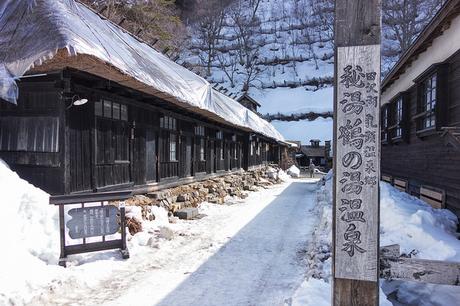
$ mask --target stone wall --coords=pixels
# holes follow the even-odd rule
[[[231,174],[198,182],[193,183],[149,193],[145,195],[136,195],[126,201],[126,206],[140,206],[142,209],[142,215],[143,219],[152,221],[155,217],[151,211],[151,206],[159,206],[165,208],[172,215],[177,211],[184,208],[193,207],[198,207],[200,203],[205,202],[220,204],[224,204],[227,197],[236,197],[242,199],[246,198],[251,191],[256,191],[260,188],[266,188],[271,185],[278,184],[282,182],[278,175],[279,168],[275,166],[266,166],[257,169],[236,174]]]

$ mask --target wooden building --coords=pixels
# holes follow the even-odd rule
[[[312,139],[310,141],[310,145],[300,145],[296,157],[297,162],[300,167],[304,168],[309,166],[311,161],[316,167],[319,167],[322,171],[326,171],[330,169],[331,165],[332,159],[330,155],[331,147],[331,141],[325,141],[325,145],[320,145],[320,140]]]
[[[64,0],[62,6],[56,8],[50,0],[40,2],[27,12],[28,27],[21,22],[10,24],[27,5],[27,1],[15,1],[0,19],[0,25],[6,25],[0,34],[0,49],[10,48],[3,65],[10,66],[9,73],[18,79],[16,92],[13,87],[0,92],[0,157],[24,179],[52,194],[84,193],[123,189],[132,189],[140,193],[251,168],[270,163],[278,163],[285,144],[280,134],[268,123],[233,100],[217,92],[204,80],[168,59],[132,35],[98,15],[82,4],[69,0]],[[42,49],[29,49],[33,63],[24,63],[15,71],[12,62],[26,57],[14,48],[15,43]],[[51,41],[49,54],[40,58],[47,42],[43,26],[51,33],[62,33],[63,41]],[[62,19],[61,23],[46,23],[46,18]],[[76,33],[77,37],[66,37],[67,33]],[[70,11],[73,16],[72,21],[66,18]],[[37,34],[25,32],[32,28]],[[86,25],[93,30],[82,29]],[[131,52],[127,58],[125,52]]]
[[[237,99],[238,102],[245,107],[254,112],[257,113],[257,110],[261,105],[246,92],[242,95],[242,96]]]
[[[413,195],[419,196],[435,207],[447,207],[460,217],[460,15],[460,0],[448,0],[385,78],[382,83],[381,127],[382,157],[382,178]]]

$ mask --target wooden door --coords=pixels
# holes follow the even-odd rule
[[[70,181],[69,192],[88,191],[92,189],[92,174],[91,133],[92,124],[91,120],[92,108],[90,108],[89,104],[72,108],[68,110],[68,119],[67,134],[69,146],[69,169]]]
[[[95,103],[96,109],[96,117],[95,132],[96,136],[95,151],[96,187],[100,188],[108,186],[119,185],[131,182],[131,146],[130,142],[131,134],[131,129],[129,126],[127,115],[127,107],[123,105],[121,107],[122,112],[120,116],[120,104],[107,101],[99,101]]]
[[[181,139],[181,152],[183,152],[183,156],[181,153],[181,165],[183,165],[183,177],[187,177],[192,175],[192,140],[191,136],[182,136]]]
[[[146,169],[146,181],[148,182],[157,181],[157,163],[156,138],[157,136],[153,128],[147,128],[146,133],[146,153],[145,151],[146,156],[145,161],[146,161],[145,165]]]

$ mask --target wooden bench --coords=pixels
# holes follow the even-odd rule
[[[407,192],[408,187],[408,183],[407,180],[400,179],[394,178],[393,183],[394,187],[401,191]]]
[[[428,203],[428,204],[434,208],[445,208],[445,191],[444,191],[440,189],[428,186],[423,186],[423,184],[420,188],[420,199]]]
[[[381,175],[381,180],[388,183],[392,184],[392,177],[388,175],[384,174]]]

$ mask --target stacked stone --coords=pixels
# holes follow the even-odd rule
[[[227,197],[236,197],[244,200],[248,195],[247,191],[256,191],[260,188],[267,188],[271,185],[276,184],[281,182],[277,175],[278,169],[271,167],[265,167],[256,170],[235,174],[231,174],[224,176],[207,180],[158,191],[149,193],[146,195],[137,195],[126,201],[126,205],[134,205],[142,207],[142,217],[146,220],[154,220],[154,216],[151,212],[151,206],[156,205],[164,208],[173,214],[179,210],[191,207],[198,207],[200,203],[207,201],[211,203],[224,204]]]

